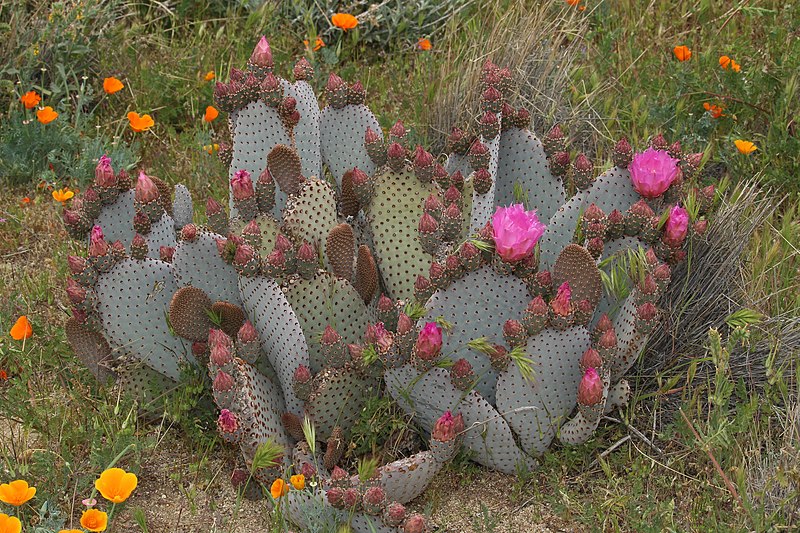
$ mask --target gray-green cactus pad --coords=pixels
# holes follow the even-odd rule
[[[445,464],[436,462],[431,451],[423,451],[409,457],[400,459],[379,468],[380,484],[386,494],[387,501],[396,501],[404,504],[413,500],[423,492]]]
[[[180,229],[187,224],[191,223],[193,219],[193,205],[191,193],[185,185],[181,184],[176,184],[174,190],[174,196],[172,205],[174,224],[176,229]]]
[[[398,299],[412,299],[414,292],[414,283],[418,275],[428,275],[432,257],[423,251],[418,236],[417,226],[423,212],[423,202],[435,189],[434,184],[423,184],[410,172],[406,170],[398,173],[387,168],[375,177],[375,193],[369,205],[368,218],[372,230],[376,263],[391,298]]]
[[[212,301],[224,301],[241,306],[238,285],[238,276],[233,266],[228,264],[220,257],[216,244],[216,238],[223,238],[216,234],[204,231],[198,231],[195,241],[180,241],[176,246],[172,262],[173,270],[179,287],[190,286],[196,287],[204,291]]]
[[[582,376],[579,366],[580,358],[590,345],[589,332],[583,327],[574,327],[564,331],[546,329],[528,340],[526,354],[532,361],[535,375],[532,381],[524,380],[515,361],[498,377],[496,397],[498,411],[502,413],[519,438],[522,446],[529,454],[538,455],[545,451],[554,437],[558,428],[576,405],[576,392]]]
[[[550,220],[544,234],[540,240],[542,268],[549,268],[562,249],[571,242],[579,219],[582,213],[593,202],[608,215],[615,208],[625,213],[629,207],[641,199],[640,195],[635,191],[631,182],[629,171],[616,167],[612,167],[597,178],[591,188],[584,191],[580,191],[563,205]]]
[[[563,444],[574,445],[578,445],[587,441],[595,431],[599,423],[601,416],[594,420],[587,420],[580,411],[576,411],[575,416],[563,424],[559,431],[559,439]],[[610,383],[609,379],[611,371],[607,370],[603,374],[603,395],[602,404],[605,405],[608,398]]]
[[[429,433],[440,416],[448,410],[462,414],[466,430],[464,435],[463,446],[473,452],[473,459],[479,463],[505,473],[512,474],[516,472],[518,463],[533,467],[536,462],[517,447],[510,427],[499,413],[481,396],[475,391],[463,392],[455,388],[451,383],[449,372],[440,368],[433,368],[422,375],[408,364],[399,368],[388,370],[384,376],[388,390],[398,403],[419,424]]]
[[[259,251],[264,258],[273,251],[278,233],[280,233],[280,224],[273,218],[271,214],[258,214],[255,219],[261,231],[261,238]],[[243,221],[240,217],[230,218],[229,225],[230,231],[237,235],[241,236],[244,228],[249,221]]]
[[[320,122],[320,132],[322,160],[336,178],[337,185],[341,190],[341,181],[344,173],[356,167],[371,176],[375,173],[376,167],[367,153],[365,146],[365,134],[368,127],[382,136],[382,132],[379,123],[367,106],[363,105],[348,105],[340,109],[335,109],[331,106],[327,106],[321,111]]]
[[[152,259],[160,259],[160,247],[164,246],[169,247],[174,247],[176,243],[175,223],[170,216],[164,213],[160,219],[151,225],[151,231],[146,235],[146,239],[148,247],[148,257]],[[125,243],[129,248],[130,242]]]
[[[314,176],[321,177],[320,119],[320,111],[318,101],[312,87],[305,81],[297,81],[293,84],[281,78],[281,83],[287,96],[295,98],[297,102],[296,108],[300,115],[300,121],[294,127],[292,132],[296,149],[301,160],[303,176],[308,177]]]
[[[618,344],[616,361],[610,367],[612,372],[611,381],[615,382],[622,378],[634,363],[639,355],[647,340],[647,336],[636,331],[636,308],[635,304],[636,294],[635,289],[625,300],[620,310],[614,318],[613,322]]]
[[[239,290],[243,307],[259,334],[262,345],[262,351],[266,353],[271,364],[278,376],[284,395],[286,410],[297,415],[303,413],[303,403],[295,396],[292,386],[292,375],[299,364],[309,365],[308,347],[297,317],[277,283],[272,278],[259,277],[242,277],[239,281]]]
[[[331,229],[339,223],[337,214],[335,193],[329,184],[319,179],[307,179],[298,195],[290,198],[285,211],[283,220],[286,231],[299,239],[308,241],[318,250],[324,253],[326,245],[327,236]]]
[[[249,103],[245,108],[232,114],[230,123],[234,126],[231,131],[233,144],[232,148],[233,156],[229,171],[229,179],[233,177],[235,172],[242,169],[249,171],[255,187],[257,189],[257,179],[266,167],[268,154],[277,144],[291,145],[289,134],[282,122],[277,109],[268,106],[260,101]],[[276,199],[272,214],[278,219],[286,201],[286,194],[276,188]],[[231,198],[230,204],[232,216],[236,214]]]
[[[565,193],[561,180],[550,173],[548,162],[541,143],[529,130],[511,128],[501,132],[499,147],[499,161],[496,179],[495,206],[506,206],[516,203],[514,196],[514,185],[519,183],[525,193],[527,199],[526,208],[536,210],[539,220],[546,223],[566,200]]]
[[[290,457],[290,444],[281,424],[280,416],[284,409],[279,388],[274,385],[269,379],[243,360],[236,358],[234,362],[237,368],[237,376],[238,396],[236,401],[237,413],[243,433],[240,445],[243,455],[249,464],[252,460],[259,446],[269,440],[285,449],[285,457]]]
[[[100,226],[103,232],[106,242],[111,243],[119,239],[128,249],[135,234],[133,227],[133,220],[135,213],[134,200],[135,190],[122,191],[113,203],[103,206],[97,218],[95,219],[94,224]],[[159,257],[157,248],[155,258]]]
[[[78,322],[75,318],[71,316],[65,324],[65,332],[68,340],[75,353],[81,361],[92,373],[100,384],[106,383],[115,375],[110,366],[114,358],[110,346],[102,334],[89,328],[85,325]]]
[[[148,259],[142,260],[124,259],[114,266],[111,271],[100,276],[95,288],[98,299],[97,311],[104,327],[105,336],[112,348],[141,361],[150,367],[174,380],[180,377],[180,365],[188,360],[194,362],[189,348],[182,339],[172,335],[166,319],[172,295],[178,289],[170,264],[157,260]]]
[[[616,407],[624,407],[628,402],[631,392],[631,387],[627,380],[623,379],[610,387],[606,401],[604,412],[604,414],[608,414]]]
[[[300,278],[292,281],[285,291],[286,298],[294,312],[307,342],[311,372],[318,372],[326,365],[321,351],[319,339],[328,324],[342,336],[344,343],[357,343],[365,331],[367,323],[372,319],[371,313],[353,286],[346,280],[339,278],[328,272],[320,272],[314,278],[307,280]]]
[[[495,388],[497,373],[491,368],[488,356],[467,348],[467,342],[486,336],[489,342],[503,344],[503,325],[507,320],[521,317],[530,299],[525,283],[515,276],[498,274],[490,265],[484,265],[481,269],[466,274],[443,290],[437,290],[426,303],[427,316],[434,318],[440,316],[453,324],[453,331],[443,337],[443,353],[452,353],[451,358],[455,360],[462,357],[468,360],[477,375],[481,377],[475,388],[490,404],[494,404]]]
[[[473,170],[469,163],[468,158],[466,155],[451,153],[448,158],[445,164],[445,170],[451,175],[457,171],[461,172],[465,179],[471,174]]]
[[[361,513],[349,513],[345,511],[336,509],[329,505],[324,493],[311,494],[305,491],[290,491],[287,497],[289,515],[294,523],[299,525],[305,531],[319,533],[337,531],[342,524],[349,524],[351,532],[358,533],[399,533],[401,529],[386,527],[379,516],[368,516]]]
[[[487,193],[483,195],[473,191],[471,212],[470,229],[470,234],[479,232],[490,219],[495,210],[495,200],[497,181],[498,159],[499,153],[500,137],[498,136],[491,140],[483,140],[484,144],[488,147],[490,155],[490,160],[488,170],[492,180],[491,188]]]
[[[305,412],[314,423],[317,440],[322,441],[327,440],[335,426],[340,426],[347,435],[359,417],[367,396],[374,393],[368,390],[370,386],[378,383],[373,380],[365,380],[359,377],[351,368],[343,368],[327,368],[314,377],[314,385],[315,389],[305,406]]]

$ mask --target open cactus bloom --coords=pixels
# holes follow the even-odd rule
[[[483,68],[480,136],[455,127],[449,138],[446,162],[409,143],[408,131],[400,120],[386,133],[368,107],[363,86],[331,75],[325,89],[328,105],[322,108],[310,84],[312,66],[303,59],[293,69],[294,82],[276,76],[268,42],[261,38],[244,70],[231,69],[230,80],[215,87],[216,106],[228,114],[232,141],[220,144],[219,157],[228,165],[229,207],[207,198],[207,225],[194,221],[192,196],[182,184],[173,188],[142,170],[135,181],[105,156],[95,170],[95,183],[63,215],[69,234],[87,243],[87,258],[70,257],[69,299],[74,308],[65,330],[76,354],[103,382],[115,377],[129,393],[157,399],[191,366],[205,369],[216,404],[219,430],[226,441],[238,446],[248,466],[265,446],[276,452],[274,461],[255,470],[255,478],[268,487],[290,464],[296,474],[319,477],[332,514],[354,512],[353,530],[366,532],[377,519],[387,530],[425,528],[424,518],[406,513],[403,504],[418,496],[461,445],[482,465],[513,474],[521,464],[532,468],[554,439],[573,445],[588,440],[604,413],[626,402],[629,389],[624,377],[658,322],[657,300],[669,284],[670,266],[684,259],[690,238],[704,231],[715,190],[696,188],[692,180],[700,160],[658,137],[640,154],[624,139],[613,148],[615,166],[596,176],[587,157],[571,157],[564,132],[557,126],[540,140],[529,130],[530,114],[506,100],[514,93],[511,72],[488,61]],[[428,444],[378,468],[367,484],[344,470],[356,464],[348,441],[367,401],[374,394],[389,394],[430,437]],[[616,257],[641,248],[643,279],[632,279],[624,295],[605,289],[599,268],[616,269]],[[289,490],[288,507],[295,521],[302,521],[303,491]],[[306,416],[314,427],[316,458],[303,443]]]

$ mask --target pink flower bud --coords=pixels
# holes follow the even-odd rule
[[[159,246],[159,256],[162,261],[167,262],[171,262],[174,256],[175,248],[170,246]]]
[[[448,410],[438,419],[434,425],[431,436],[432,438],[441,442],[449,442],[456,438],[460,433],[464,431],[464,423],[461,413],[455,416]]]
[[[603,313],[600,317],[595,327],[596,331],[600,332],[604,332],[609,330],[613,328],[613,324],[607,314]]]
[[[269,68],[273,67],[273,59],[270,46],[265,36],[262,36],[254,49],[249,60],[250,64],[260,67]]]
[[[551,307],[555,313],[561,316],[566,316],[570,314],[571,293],[571,289],[568,282],[564,282],[558,289],[556,297],[550,303]]]
[[[408,333],[413,327],[413,323],[409,316],[402,312],[400,312],[398,316],[397,328],[396,330],[398,335],[404,335]]]
[[[222,409],[218,418],[218,426],[221,431],[227,433],[233,433],[237,431],[238,427],[238,420],[235,414],[227,409]]]
[[[424,360],[432,360],[438,356],[442,347],[442,330],[436,322],[427,322],[419,333],[416,343],[416,352],[417,356]]]
[[[285,253],[293,248],[291,241],[283,234],[278,234],[276,238],[275,245],[275,250]]]
[[[157,187],[150,177],[147,176],[144,172],[140,172],[137,181],[135,189],[135,200],[142,204],[147,204],[158,199],[159,197],[159,192]]]
[[[665,263],[655,268],[653,272],[653,276],[655,280],[665,282],[663,281],[669,282],[671,275],[671,270],[669,266]]]
[[[601,348],[607,349],[611,349],[617,346],[617,338],[615,332],[612,326],[612,328],[604,331],[598,340],[597,345]]]
[[[398,159],[403,159],[405,156],[405,150],[402,145],[396,142],[392,142],[388,147],[387,154],[389,158]]]
[[[541,296],[538,296],[531,300],[526,308],[526,312],[539,316],[546,315],[548,310],[547,304]]]
[[[680,244],[686,236],[688,231],[689,219],[688,211],[676,204],[671,210],[665,225],[665,238],[671,242]]]
[[[234,176],[231,180],[231,184],[234,200],[245,200],[254,196],[254,189],[250,173],[246,170],[242,169],[235,172]]]
[[[92,229],[90,238],[89,255],[95,257],[103,256],[107,254],[109,250],[109,246],[104,239],[103,233],[99,225],[95,225]]]
[[[234,385],[234,381],[232,376],[221,370],[219,370],[213,382],[213,390],[220,392],[226,392],[232,389]]]
[[[298,260],[308,263],[316,263],[318,258],[315,248],[311,244],[306,241],[305,240],[299,248],[296,256]]]
[[[414,157],[414,165],[419,168],[425,168],[431,166],[434,162],[433,156],[429,152],[425,151],[421,145],[417,145],[415,150]]]
[[[594,203],[593,203],[584,211],[583,216],[584,220],[589,221],[593,221],[602,220],[605,216],[604,212]]]
[[[181,230],[181,239],[185,241],[189,241],[190,242],[195,240],[197,236],[197,227],[194,223],[189,223],[184,226]]]
[[[343,79],[337,75],[335,73],[331,72],[328,79],[326,86],[326,91],[330,92],[334,92],[341,89],[345,87],[345,83]]]
[[[309,368],[301,364],[295,370],[293,374],[293,380],[298,383],[304,384],[309,382],[312,378]]]
[[[457,203],[462,200],[462,194],[456,186],[451,185],[447,190],[444,195],[444,199],[445,203],[450,204]]]
[[[391,136],[398,138],[402,138],[406,135],[407,131],[402,121],[398,120],[391,128],[389,132]]]
[[[251,321],[246,320],[241,327],[238,332],[237,337],[239,342],[244,343],[250,343],[256,341],[258,338],[258,334]]]
[[[403,533],[424,533],[428,530],[427,523],[423,515],[418,514],[414,514],[406,519],[403,525]]]
[[[434,233],[438,230],[439,226],[437,222],[431,215],[426,212],[424,212],[420,220],[418,227],[419,233],[423,235],[429,235]]]
[[[679,160],[673,158],[665,151],[655,149],[651,147],[641,153],[637,153],[628,167],[634,188],[643,197],[652,199],[662,195],[679,176],[680,172],[678,165]]]
[[[535,210],[526,212],[522,204],[515,204],[506,208],[498,207],[491,221],[493,237],[496,251],[504,261],[511,262],[520,260],[531,253],[539,239],[545,231],[545,225],[539,222]]]
[[[603,397],[603,383],[595,368],[589,366],[586,370],[578,388],[578,402],[583,405],[590,406],[595,405],[601,402]]]
[[[371,144],[379,142],[382,140],[380,135],[374,130],[368,127],[365,133],[365,144]]]
[[[704,219],[696,221],[693,225],[693,230],[695,234],[699,235],[703,235],[707,229],[708,225],[708,221]]]
[[[111,164],[111,159],[106,155],[101,156],[95,169],[95,185],[99,187],[108,188],[116,186],[117,182],[115,174]]]
[[[443,209],[443,205],[442,204],[436,195],[432,193],[426,199],[424,203],[424,211],[431,213],[435,213]]]
[[[255,251],[251,245],[243,244],[238,246],[234,257],[234,263],[240,266],[244,266],[254,259],[255,255]]]
[[[86,289],[79,284],[72,278],[68,278],[67,281],[66,292],[68,297],[70,301],[73,305],[79,305],[86,299],[87,293]]]
[[[582,369],[595,368],[600,368],[603,364],[602,360],[598,351],[590,347],[584,353],[580,361],[580,366]]]
[[[206,215],[210,217],[211,216],[217,215],[223,212],[223,208],[221,204],[213,198],[208,198],[206,204]]]
[[[208,352],[208,343],[204,342],[197,341],[193,342],[191,347],[192,353],[195,357],[200,357]]]
[[[67,260],[70,271],[74,276],[83,272],[87,265],[86,259],[82,257],[74,256],[68,256]]]
[[[322,336],[320,341],[322,345],[331,346],[337,343],[342,341],[342,338],[329,324],[325,329]]]
[[[80,223],[81,219],[81,215],[76,210],[64,209],[62,216],[64,223],[68,226],[74,226]]]
[[[642,320],[649,321],[655,319],[658,313],[657,307],[653,303],[647,302],[637,308],[637,314],[638,318]]]

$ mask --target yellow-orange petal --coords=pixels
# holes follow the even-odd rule
[[[30,109],[34,108],[38,105],[41,100],[40,95],[34,91],[28,91],[19,99],[26,109]]]
[[[418,49],[424,51],[428,51],[432,49],[432,45],[430,40],[426,38],[421,38],[418,40],[417,47]]]
[[[106,530],[108,522],[108,516],[105,512],[94,509],[89,509],[84,511],[81,517],[80,522],[81,526],[91,532],[101,532]]]
[[[101,494],[106,499],[116,504],[121,503],[128,499],[133,491],[138,486],[138,480],[135,474],[126,472],[125,470],[118,468],[111,468],[104,471],[95,482],[95,487]]]
[[[67,188],[62,188],[64,189],[54,190],[52,193],[53,198],[57,201],[63,203],[70,199],[74,196],[74,192]]]
[[[740,139],[736,139],[738,140],[734,140],[734,144],[740,153],[747,155],[757,150],[757,146],[753,142]]]
[[[214,71],[209,71],[205,74],[204,79],[206,81],[210,81],[214,79],[215,79],[215,75]]]
[[[206,122],[211,122],[217,118],[219,114],[218,110],[212,106],[207,106],[203,119]]]
[[[271,486],[270,491],[271,494],[274,499],[278,499],[283,496],[287,494],[289,490],[288,486],[282,478],[277,478]]]
[[[0,501],[13,506],[21,506],[33,498],[36,493],[36,488],[28,485],[27,481],[23,480],[16,480],[9,483],[0,485]]]
[[[20,341],[31,337],[33,333],[31,325],[29,321],[25,315],[20,316],[12,327],[10,331],[10,336],[15,340]]]
[[[0,533],[21,533],[22,527],[20,520],[18,518],[1,513],[0,514]]]
[[[103,88],[107,95],[113,94],[123,89],[124,87],[123,83],[118,79],[114,77],[106,77],[103,82]]]
[[[356,17],[352,15],[343,13],[336,13],[331,17],[331,21],[333,25],[341,29],[346,31],[354,28],[358,25],[358,21]]]
[[[293,487],[297,490],[303,490],[305,487],[305,478],[303,474],[298,474],[290,477],[290,481]]]
[[[692,54],[691,50],[685,45],[676,46],[676,47],[672,50],[677,60],[682,62],[690,59]]]
[[[48,124],[53,121],[57,118],[59,114],[53,110],[52,106],[47,106],[43,108],[36,111],[36,115],[39,122],[43,124]]]
[[[730,57],[726,55],[724,55],[719,58],[719,62],[720,66],[724,69],[728,69],[732,61]]]

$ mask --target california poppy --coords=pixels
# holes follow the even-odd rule
[[[305,487],[305,477],[303,474],[301,474],[290,476],[290,481],[293,487],[297,490],[303,490]]]
[[[739,64],[734,60],[726,55],[724,55],[719,58],[719,63],[722,68],[726,70],[730,69],[735,72],[740,72],[741,68]]]
[[[739,152],[746,155],[750,154],[758,149],[756,145],[753,142],[740,139],[736,139],[738,140],[734,140],[734,143]]]
[[[6,370],[4,369],[0,369],[0,381],[4,381],[8,380],[8,374]]]
[[[345,31],[355,28],[358,24],[358,21],[356,17],[352,15],[343,13],[336,13],[331,17],[331,21],[333,25]]]
[[[315,52],[319,50],[326,45],[320,36],[317,36],[314,45],[312,49]],[[303,42],[307,49],[309,46],[309,40],[304,40]]]
[[[29,205],[31,202],[31,200],[28,196],[24,197],[20,200],[20,206],[24,207],[25,206]]]
[[[85,510],[81,516],[80,523],[82,527],[92,532],[101,532],[106,530],[108,522],[108,517],[107,513],[94,509]]]
[[[116,504],[121,503],[128,499],[137,486],[138,482],[136,475],[119,468],[111,468],[104,471],[95,482],[95,487],[101,494],[106,499]]]
[[[149,114],[140,115],[135,112],[129,112],[127,115],[130,125],[131,129],[136,132],[142,132],[147,130],[154,126],[154,121]]]
[[[25,315],[19,317],[10,331],[10,336],[15,340],[20,341],[31,337],[33,333],[31,325],[29,321]]]
[[[703,104],[704,109],[709,112],[712,118],[716,119],[723,115],[723,107],[715,104],[710,104],[708,101]]]
[[[23,104],[26,109],[31,109],[37,106],[41,100],[40,95],[34,91],[29,91],[20,98],[21,103]]]
[[[203,119],[206,122],[211,122],[217,118],[219,114],[218,110],[212,106],[207,106]]]
[[[203,150],[207,152],[210,156],[214,152],[219,150],[219,145],[215,143],[214,144],[208,145],[203,146]]]
[[[5,533],[20,533],[22,528],[20,520],[18,518],[1,513],[0,514],[0,532]]]
[[[692,54],[691,50],[685,45],[682,45],[674,47],[673,52],[678,61],[683,62],[688,60],[691,58]]]
[[[48,124],[53,121],[57,118],[59,114],[53,110],[53,108],[49,106],[44,107],[44,108],[37,110],[36,115],[39,122],[43,124]]]
[[[580,0],[566,0],[566,3],[571,6],[577,6],[580,2]]]
[[[270,493],[274,499],[278,499],[285,495],[289,492],[289,487],[282,478],[277,478],[271,486]]]
[[[125,87],[120,80],[114,77],[106,77],[103,82],[103,88],[106,94],[113,94],[123,89]]]
[[[70,199],[74,196],[74,192],[68,188],[62,188],[64,189],[55,190],[51,193],[55,201],[63,203]]]
[[[428,51],[432,49],[432,45],[430,40],[426,38],[421,38],[418,40],[417,47],[418,49],[424,51]]]
[[[208,71],[204,76],[204,80],[206,81],[210,81],[214,79],[215,79],[215,75],[214,71]]]
[[[0,501],[10,505],[18,507],[24,504],[33,498],[36,493],[36,487],[30,487],[26,481],[22,480],[16,480],[6,484],[0,485]]]

